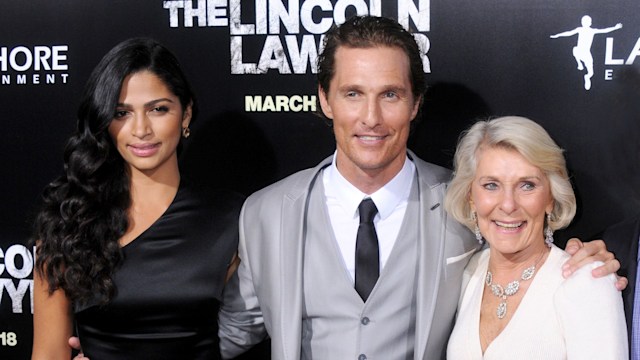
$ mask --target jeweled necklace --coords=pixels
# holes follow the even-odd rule
[[[503,319],[507,313],[507,297],[515,295],[518,291],[520,287],[520,280],[525,281],[530,280],[535,275],[536,267],[546,252],[544,250],[534,264],[524,269],[519,280],[517,279],[509,283],[504,287],[499,284],[493,284],[493,276],[492,272],[488,270],[486,275],[485,282],[493,294],[501,299],[501,300],[496,310],[496,314],[499,319]]]

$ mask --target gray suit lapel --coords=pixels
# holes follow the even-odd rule
[[[309,178],[302,179],[299,183],[292,186],[291,191],[284,196],[282,205],[281,230],[282,238],[279,257],[280,261],[281,287],[282,291],[280,297],[280,321],[283,326],[280,338],[283,346],[285,359],[296,360],[300,359],[302,315],[303,267],[303,260],[306,232],[306,223],[310,191],[316,181],[321,181],[318,176],[323,168],[331,164],[332,158],[331,156],[320,163],[314,170]]]
[[[442,212],[444,211],[442,203],[447,184],[430,181],[430,174],[424,173],[424,169],[416,162],[419,190],[419,229],[417,290],[416,333],[414,359],[424,359],[427,342],[431,330],[441,277],[444,252],[444,245],[442,240],[445,237]]]

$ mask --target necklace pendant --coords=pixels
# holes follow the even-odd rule
[[[507,311],[507,305],[506,301],[502,301],[498,306],[496,312],[496,314],[499,319],[503,319],[506,315]]]
[[[526,281],[532,278],[535,272],[535,265],[532,265],[524,270],[521,276],[521,279]]]
[[[502,319],[506,316],[507,310],[507,297],[512,296],[518,292],[520,285],[520,280],[525,281],[530,279],[534,276],[536,269],[536,264],[542,259],[543,253],[535,264],[523,270],[523,271],[519,280],[515,280],[509,283],[503,288],[501,285],[493,283],[493,274],[488,270],[485,279],[485,284],[490,288],[493,295],[501,299],[501,300],[496,310],[496,315],[498,319]]]
[[[492,285],[491,286],[491,290],[494,296],[500,297],[504,295],[504,290],[502,286],[498,284],[494,284]]]
[[[519,289],[519,286],[520,284],[518,280],[515,280],[508,284],[504,292],[507,296],[511,296],[515,294]]]

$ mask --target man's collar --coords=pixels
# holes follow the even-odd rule
[[[381,218],[383,219],[391,215],[396,206],[402,201],[408,199],[415,171],[415,166],[411,160],[406,156],[402,169],[392,179],[377,191],[369,195],[365,194],[348,181],[338,170],[336,164],[336,159],[335,154],[331,165],[325,169],[325,196],[334,198],[344,209],[349,214],[353,214],[354,217],[358,216],[357,211],[358,206],[364,198],[370,197],[375,203]]]

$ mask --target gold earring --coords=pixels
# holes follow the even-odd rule
[[[188,126],[182,129],[182,135],[185,139],[189,137],[190,135],[190,130]]]

